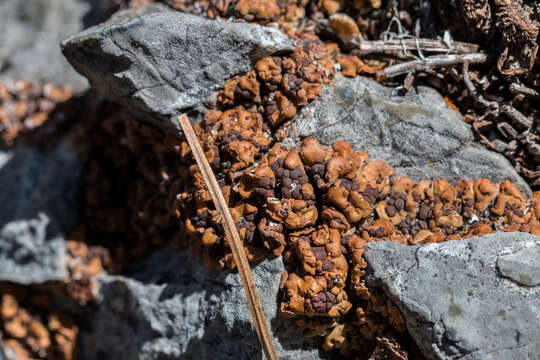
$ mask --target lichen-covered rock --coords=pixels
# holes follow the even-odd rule
[[[83,357],[87,359],[209,359],[263,359],[239,275],[228,271],[218,272],[210,271],[188,251],[177,251],[167,248],[155,253],[129,278],[118,276],[106,276],[102,278],[97,313],[89,319],[91,330],[83,333]],[[306,338],[286,319],[277,317],[279,288],[281,275],[284,269],[282,258],[264,261],[253,268],[253,275],[280,359],[320,359],[315,339]]]
[[[520,278],[538,279],[537,267],[529,261],[538,252],[540,237],[521,233],[495,233],[479,237],[442,243],[408,247],[396,242],[371,242],[366,247],[365,254],[368,264],[368,285],[382,287],[403,313],[409,331],[426,356],[431,359],[537,359],[540,352],[540,286],[526,286],[498,272],[501,266],[506,270],[519,268]]]
[[[471,179],[487,178],[497,183],[509,178],[527,196],[531,196],[531,190],[508,161],[501,155],[485,149],[476,143],[472,130],[457,110],[452,110],[436,90],[426,87],[420,87],[403,96],[394,94],[395,90],[381,85],[371,79],[362,77],[348,78],[337,75],[333,83],[325,87],[320,97],[301,111],[293,120],[292,138],[298,142],[298,138],[313,137],[328,146],[338,139],[348,141],[355,151],[367,151],[372,158],[385,160],[389,165],[395,168],[397,174],[409,176],[416,181],[427,179],[443,178],[454,182],[462,178]]]
[[[58,46],[59,42],[74,33],[81,31],[84,27],[96,24],[105,19],[105,10],[100,8],[97,0],[88,1],[72,0],[36,0],[34,1],[0,1],[0,8],[0,71],[0,81],[24,79],[36,82],[42,81],[65,85],[71,85],[75,91],[87,88],[87,81],[73,70],[62,56]]]
[[[74,68],[89,79],[91,84],[106,97],[127,106],[137,115],[172,133],[177,133],[180,128],[175,115],[193,109],[200,109],[227,80],[237,74],[249,71],[258,60],[273,53],[293,50],[291,41],[277,29],[244,23],[221,22],[170,10],[164,7],[154,5],[120,12],[105,23],[89,29],[64,41],[62,45],[62,51]]]
[[[47,281],[64,279],[67,275],[65,237],[78,224],[78,212],[79,180],[82,163],[80,158],[68,142],[63,142],[49,149],[37,147],[18,146],[12,150],[0,152],[0,201],[1,205],[0,210],[0,280],[23,284],[40,283]]]

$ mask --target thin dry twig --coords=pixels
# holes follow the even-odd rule
[[[441,67],[450,66],[467,62],[471,64],[485,63],[491,58],[489,54],[483,53],[471,53],[473,54],[455,55],[440,55],[427,57],[423,59],[410,61],[390,66],[378,72],[377,77],[382,80],[383,79],[390,78],[408,73],[426,70]]]
[[[489,109],[498,111],[499,107],[498,103],[494,102],[487,101],[482,95],[478,94],[476,88],[470,79],[469,75],[468,68],[469,63],[467,61],[463,63],[462,71],[463,73],[463,80],[465,84],[470,96],[471,96],[479,103]]]
[[[278,358],[268,327],[246,255],[234,221],[226,204],[218,183],[202,149],[186,114],[182,114],[178,119],[186,137],[212,198],[213,202],[221,217],[226,236],[229,241],[230,247],[240,275],[255,325],[258,337],[265,355],[268,360],[277,360]]]
[[[514,121],[515,124],[517,124],[523,128],[527,129],[531,128],[533,124],[532,121],[519,111],[512,106],[510,105],[502,105],[501,109],[510,119]]]
[[[453,42],[451,47],[441,40],[425,39],[402,39],[398,40],[381,40],[373,41],[361,40],[354,43],[356,48],[362,52],[362,54],[379,53],[384,53],[398,51],[420,50],[426,52],[433,52],[455,54],[467,54],[477,52],[479,46],[476,44],[461,42]]]

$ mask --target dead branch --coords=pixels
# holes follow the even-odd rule
[[[478,51],[479,46],[476,44],[461,42],[453,42],[451,47],[441,40],[425,39],[400,39],[402,40],[370,41],[364,40],[354,41],[353,43],[356,48],[361,51],[362,55],[373,53],[386,53],[398,51],[412,51],[417,50],[425,52],[430,52],[454,54],[468,54]]]
[[[507,115],[510,119],[523,128],[528,129],[532,127],[532,121],[519,111],[512,106],[510,105],[503,105],[501,108],[502,112]]]
[[[499,107],[498,103],[494,102],[487,101],[482,95],[478,94],[476,88],[470,79],[468,69],[469,63],[464,61],[462,69],[463,75],[463,80],[469,93],[469,95],[473,97],[475,101],[479,103],[489,109],[497,110],[498,113]]]
[[[453,55],[441,55],[433,56],[420,60],[415,60],[394,65],[385,68],[377,73],[377,78],[381,80],[394,77],[412,72],[424,71],[424,70],[461,64],[465,62],[473,64],[485,63],[492,58],[489,54],[483,53],[471,53],[473,54]]]

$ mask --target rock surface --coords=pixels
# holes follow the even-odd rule
[[[10,348],[6,346],[0,342],[0,360],[20,360],[19,356]]]
[[[80,31],[86,26],[90,26],[96,24],[104,19],[105,13],[97,7],[98,0],[35,0],[29,1],[5,0],[0,2],[0,81],[24,79],[38,82],[43,81],[63,85],[71,85],[76,92],[87,87],[87,81],[75,72],[63,57],[59,48],[59,43],[68,36]]]
[[[120,12],[105,23],[89,29],[64,41],[62,45],[63,53],[76,70],[88,78],[91,84],[104,96],[114,101],[125,105],[137,115],[174,134],[178,133],[179,125],[176,116],[183,112],[200,109],[204,104],[212,101],[211,97],[234,75],[248,71],[257,60],[273,53],[292,50],[292,42],[277,29],[244,23],[221,22],[170,10],[161,6],[154,5]]]
[[[520,273],[533,279],[537,277],[537,268],[529,267],[531,258],[540,247],[540,237],[522,233],[495,233],[475,238],[409,247],[395,242],[375,242],[367,244],[365,254],[368,265],[368,284],[382,287],[386,293],[396,304],[405,316],[409,331],[426,356],[431,359],[494,359],[538,359],[540,350],[540,286],[529,287],[502,276],[497,267],[498,261],[507,261],[511,256],[513,268],[521,266]],[[520,261],[513,254],[523,256]],[[531,269],[530,275],[526,269]]]
[[[231,272],[210,272],[188,251],[164,249],[153,254],[130,278],[119,276],[104,276],[101,281],[101,287],[97,313],[88,320],[91,328],[82,334],[84,359],[198,359],[202,360],[241,359],[263,359],[239,275]],[[281,258],[263,261],[252,269],[265,314],[268,320],[280,359],[321,359],[315,340],[302,337],[289,320],[277,317],[279,285],[284,266]]]
[[[443,178],[455,181],[462,178],[470,179],[487,178],[497,183],[510,178],[526,196],[531,196],[530,188],[504,156],[484,148],[476,142],[472,130],[457,110],[452,110],[436,90],[426,87],[420,87],[404,96],[393,95],[394,89],[382,86],[372,79],[360,77],[348,78],[338,75],[333,83],[325,87],[320,97],[301,111],[293,121],[294,127],[292,134],[295,141],[304,137],[313,136],[329,146],[338,139],[346,140],[358,151],[367,151],[370,159],[383,159],[396,169],[397,174],[406,175],[416,180]]]
[[[0,192],[0,267],[0,281],[9,281],[21,284],[40,283],[51,280],[59,280],[67,277],[65,236],[78,224],[78,202],[82,161],[68,142],[63,142],[50,149],[20,146],[12,150],[0,152],[0,188],[4,190]]]
[[[502,275],[513,280],[520,285],[533,286],[540,285],[540,243],[535,243],[528,247],[524,247],[511,253],[500,256],[497,261],[497,265]]]

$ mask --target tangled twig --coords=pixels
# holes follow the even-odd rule
[[[441,67],[443,67],[460,64],[467,62],[473,64],[486,63],[491,59],[491,55],[484,53],[470,53],[472,54],[454,55],[442,55],[432,56],[419,60],[415,60],[394,65],[387,67],[383,70],[380,70],[377,74],[378,80],[382,80],[413,72],[421,71]]]

